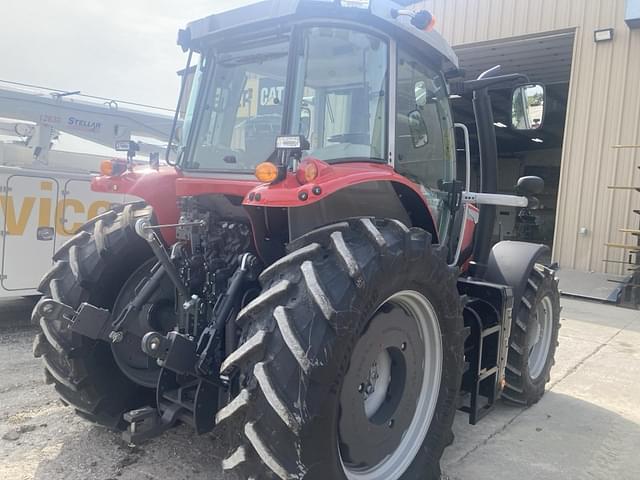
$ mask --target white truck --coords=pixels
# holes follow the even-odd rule
[[[9,87],[0,87],[0,298],[37,295],[37,287],[42,276],[51,267],[53,254],[83,223],[108,209],[111,205],[136,200],[119,193],[97,193],[90,190],[91,177],[97,175],[103,162],[114,160],[113,156],[65,151],[52,148],[59,135],[67,134],[113,149],[117,141],[128,141],[133,138],[155,139],[158,143],[138,141],[141,154],[163,154],[172,128],[173,118],[168,112],[164,112],[123,107],[125,102],[106,101],[98,103],[78,93],[19,88],[14,84]]]

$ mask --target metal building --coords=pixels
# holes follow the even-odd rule
[[[547,84],[547,109],[545,124],[540,132],[528,137],[505,128],[498,109],[496,122],[501,148],[500,168],[504,178],[502,188],[509,189],[517,175],[529,173],[543,175],[548,186],[533,236],[553,245],[553,258],[563,269],[618,274],[626,273],[625,263],[629,258],[629,251],[606,244],[636,244],[639,238],[619,229],[639,229],[640,216],[633,211],[640,209],[640,192],[631,187],[640,187],[640,148],[614,148],[614,146],[640,144],[640,0],[428,0],[416,4],[435,14],[438,29],[455,48],[468,78],[496,64],[501,64],[505,73],[519,72],[528,74],[531,80]],[[503,238],[513,238],[513,212],[503,211],[498,234]],[[464,118],[465,106],[459,108]]]

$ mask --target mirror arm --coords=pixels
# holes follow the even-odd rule
[[[491,100],[488,88],[482,88],[473,92],[472,102],[476,123],[480,161],[480,192],[487,194],[497,194],[497,180],[498,154]],[[492,237],[496,214],[495,205],[485,204],[480,210],[475,242],[473,248],[473,257],[478,264],[484,266],[488,260],[492,244]],[[485,271],[482,266],[477,273],[478,278],[483,278]]]
[[[462,203],[465,204],[486,205],[503,206],[526,208],[530,203],[528,198],[523,196],[508,195],[489,193],[479,193],[464,191],[466,192],[462,192]]]
[[[494,87],[494,86],[508,82],[520,82],[529,83],[529,79],[526,75],[520,74],[509,74],[497,76],[482,78],[460,82],[453,82],[450,84],[451,94],[462,95],[483,89]]]

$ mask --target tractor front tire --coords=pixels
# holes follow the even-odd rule
[[[545,393],[545,387],[550,379],[550,371],[555,362],[555,353],[558,342],[560,323],[560,295],[553,270],[537,263],[530,273],[525,291],[519,305],[514,310],[514,316],[511,331],[506,369],[506,385],[501,398],[516,405],[529,406],[538,402]]]
[[[216,415],[216,423],[229,425],[232,447],[222,469],[241,478],[319,479],[434,480],[440,479],[440,458],[452,435],[451,430],[463,368],[464,331],[461,301],[456,288],[457,270],[448,266],[444,249],[432,244],[431,235],[420,229],[410,229],[395,220],[364,219],[352,220],[316,230],[291,243],[288,255],[266,269],[261,275],[262,293],[239,313],[237,321],[242,330],[240,347],[223,362],[222,372],[236,372],[236,396]]]
[[[112,210],[100,215],[83,226],[78,233],[62,246],[54,256],[54,265],[42,280],[39,289],[43,294],[43,300],[50,298],[76,309],[84,302],[103,308],[111,309],[122,286],[133,272],[150,257],[150,249],[134,230],[136,220],[151,215],[151,209],[140,204],[128,204],[117,210]],[[53,384],[62,401],[71,406],[82,416],[94,422],[113,429],[124,429],[123,412],[153,403],[153,391],[142,387],[129,380],[116,365],[109,343],[87,338],[71,331],[68,320],[61,316],[55,319],[40,317],[37,304],[32,315],[32,321],[42,329],[36,336],[33,348],[34,355],[43,359],[46,381]]]

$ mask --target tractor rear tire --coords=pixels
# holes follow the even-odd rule
[[[116,210],[112,210],[100,215],[87,223],[54,254],[54,265],[44,277],[39,287],[44,299],[50,298],[77,309],[83,301],[102,308],[111,309],[122,286],[133,272],[149,258],[151,253],[145,242],[135,233],[134,228],[137,219],[151,214],[151,209],[143,204],[128,204]],[[153,391],[142,387],[129,380],[116,365],[109,343],[87,338],[71,331],[67,320],[62,317],[52,320],[38,316],[38,305],[32,313],[32,321],[41,328],[34,341],[33,354],[43,359],[46,381],[53,384],[62,401],[75,408],[78,414],[91,421],[113,429],[124,429],[123,412],[153,403]]]
[[[506,385],[501,397],[508,402],[523,406],[529,406],[538,402],[545,393],[545,387],[550,379],[550,371],[555,362],[555,353],[558,342],[560,323],[560,296],[553,270],[537,263],[532,270],[528,279],[526,289],[519,306],[516,308],[509,341],[509,349],[506,368]]]
[[[291,243],[289,254],[266,269],[260,276],[263,292],[238,314],[237,323],[242,329],[241,344],[223,363],[222,372],[237,371],[236,397],[216,415],[217,424],[228,425],[231,449],[222,469],[238,478],[325,479],[360,479],[362,470],[368,470],[366,478],[381,480],[440,479],[440,458],[450,438],[463,368],[464,333],[461,300],[456,289],[457,269],[447,266],[445,250],[432,244],[431,236],[421,229],[410,229],[395,220],[353,219],[316,230]]]

